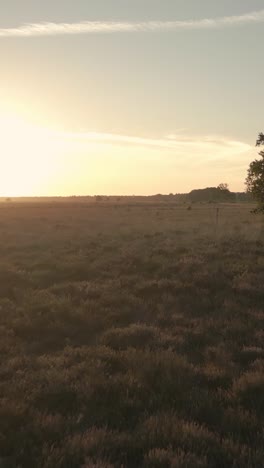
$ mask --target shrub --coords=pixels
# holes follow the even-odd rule
[[[208,466],[207,462],[205,457],[201,458],[191,453],[186,453],[180,450],[174,452],[169,449],[152,449],[145,458],[144,466],[153,468],[157,467],[158,468],[207,468]]]
[[[154,327],[149,326],[142,324],[133,324],[128,327],[124,328],[117,328],[111,329],[107,331],[102,335],[101,340],[102,344],[112,347],[114,349],[119,350],[126,349],[130,347],[137,348],[155,347],[157,343],[159,334],[158,330]]]
[[[234,383],[233,388],[234,396],[239,403],[243,405],[247,409],[256,411],[258,413],[264,414],[264,394],[263,390],[264,386],[264,376],[263,372],[248,372],[244,374],[238,379]]]

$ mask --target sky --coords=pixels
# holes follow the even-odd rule
[[[248,165],[257,155],[255,144],[257,133],[264,130],[263,113],[259,94],[263,87],[264,0],[160,0],[0,0],[0,196],[71,195],[106,194],[110,195],[172,193],[184,192],[225,182],[235,191],[243,191]]]

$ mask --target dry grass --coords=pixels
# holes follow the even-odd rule
[[[264,465],[264,439],[263,434],[264,412],[264,350],[263,345],[264,263],[263,218],[250,214],[251,205],[221,205],[217,232],[215,224],[215,206],[211,204],[188,205],[51,203],[11,203],[0,205],[0,353],[0,466],[48,468],[172,467],[191,468],[202,467],[259,468]]]

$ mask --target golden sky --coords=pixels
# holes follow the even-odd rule
[[[206,0],[198,7],[196,0],[186,2],[163,0],[134,1],[132,5],[118,0],[77,2],[48,0],[42,4],[30,1],[22,6],[19,0],[10,0],[0,13],[0,163],[0,196],[115,194],[145,194],[186,192],[194,188],[217,185],[221,182],[228,182],[232,190],[243,191],[248,164],[257,154],[254,144],[258,132],[262,130],[263,118],[259,98],[263,75],[263,62],[258,58],[262,55],[264,11],[259,0],[222,1]]]

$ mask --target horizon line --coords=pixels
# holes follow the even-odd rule
[[[216,186],[206,186],[206,187],[190,189],[192,190],[185,192],[158,193],[142,194],[111,194],[103,193],[80,195],[75,194],[69,195],[22,195],[18,196],[14,195],[15,196],[9,195],[0,195],[0,203],[3,201],[11,201],[15,199],[53,199],[60,198],[58,199],[81,198],[94,198],[98,197],[115,198],[138,198],[161,197],[176,197],[180,195],[189,195],[193,191],[203,190],[215,188],[219,188]],[[238,191],[229,189],[230,193],[247,193],[247,190],[242,191]]]

